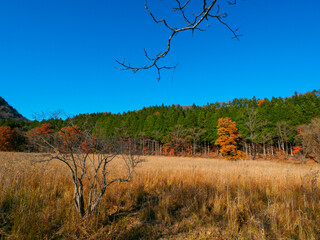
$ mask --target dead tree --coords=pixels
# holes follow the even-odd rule
[[[304,153],[304,159],[307,155],[311,154],[313,158],[316,163],[320,163],[320,118],[314,118],[309,124],[300,126],[298,130],[299,134],[299,138],[302,144],[302,148]]]
[[[266,157],[267,153],[266,145],[272,141],[272,134],[270,132],[266,131],[262,131],[260,134],[260,143],[262,144],[263,150],[263,156]]]
[[[192,153],[194,157],[196,155],[196,151],[197,145],[198,144],[201,137],[203,135],[206,133],[206,130],[200,128],[194,127],[196,128],[192,128],[188,130],[190,134],[190,136],[192,143]]]
[[[256,145],[259,134],[259,131],[261,126],[261,122],[258,116],[257,111],[254,107],[249,107],[246,109],[247,119],[244,124],[245,124],[246,130],[247,130],[249,134],[248,139],[250,140],[251,144],[251,152],[252,160],[255,160],[257,152]]]
[[[276,131],[278,136],[279,148],[280,149],[287,155],[289,151],[288,144],[289,137],[293,134],[291,128],[292,128],[290,124],[284,121],[280,121],[282,122],[277,122],[276,127]]]
[[[171,128],[170,135],[172,146],[174,149],[176,153],[184,153],[186,149],[187,144],[187,140],[186,138],[188,131],[181,125],[175,125],[175,126]]]
[[[43,134],[39,133],[38,135],[33,137],[34,143],[41,147],[42,151],[46,153],[43,161],[49,162],[53,160],[57,160],[63,163],[69,170],[74,188],[74,196],[73,201],[75,208],[79,213],[80,217],[90,216],[97,208],[106,192],[108,186],[116,182],[127,182],[131,180],[135,167],[141,162],[140,155],[140,151],[133,147],[137,145],[130,141],[124,141],[120,138],[108,138],[97,135],[93,135],[90,130],[81,128],[76,125],[70,125],[63,128],[58,132]],[[121,165],[126,170],[118,175],[113,175],[111,170],[116,166],[114,165],[110,166],[117,156],[116,165],[123,164]]]
[[[238,28],[236,29],[231,28],[225,21],[225,18],[229,15],[225,12],[221,12],[221,4],[226,3],[230,5],[236,5],[236,0],[232,2],[221,0],[203,0],[198,3],[199,8],[198,12],[194,11],[190,3],[196,2],[192,0],[187,0],[183,1],[179,0],[175,0],[177,5],[173,9],[173,13],[179,13],[180,17],[177,21],[181,20],[184,22],[184,26],[176,27],[173,25],[176,23],[170,23],[166,18],[158,19],[156,17],[149,7],[147,0],[145,0],[145,7],[148,12],[155,23],[164,24],[162,25],[172,33],[168,36],[167,44],[167,48],[154,56],[150,56],[146,50],[144,50],[145,57],[146,57],[149,63],[144,66],[133,66],[125,61],[125,58],[123,61],[115,60],[120,65],[119,70],[132,70],[134,74],[140,70],[144,70],[154,68],[157,70],[158,76],[157,80],[159,81],[161,77],[161,70],[166,69],[174,69],[178,65],[172,66],[159,65],[159,61],[167,56],[171,49],[171,45],[174,38],[181,32],[192,32],[192,34],[196,31],[205,31],[209,27],[208,23],[210,19],[215,19],[221,24],[225,26],[232,34],[234,38],[239,40]],[[203,28],[202,26],[205,21],[208,24]],[[188,11],[192,11],[191,13]]]

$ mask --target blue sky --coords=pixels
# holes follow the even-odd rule
[[[173,41],[172,50],[163,62],[167,65],[179,64],[176,70],[163,72],[160,82],[156,80],[157,74],[154,69],[135,73],[117,70],[115,60],[124,58],[133,64],[146,64],[143,52],[144,48],[155,53],[165,48],[169,33],[160,25],[154,23],[144,8],[144,0],[128,1],[90,0],[0,0],[0,95],[27,118],[42,111],[64,110],[69,115],[106,111],[115,113],[138,109],[148,106],[165,104],[198,105],[219,101],[226,101],[238,98],[291,96],[295,91],[302,92],[320,88],[320,0],[285,0],[281,1],[271,0],[240,0],[237,5],[225,9],[229,16],[226,20],[233,27],[240,27],[241,41],[232,40],[232,34],[215,21],[210,21],[210,27],[205,32],[181,33]],[[173,1],[150,0],[150,7],[159,18],[170,13]]]

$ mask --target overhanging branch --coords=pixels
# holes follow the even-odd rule
[[[212,1],[203,0],[201,10],[197,14],[193,12],[192,17],[187,17],[186,10],[192,1],[193,0],[187,0],[183,4],[181,0],[176,0],[177,7],[173,8],[173,12],[177,12],[181,14],[183,21],[184,19],[185,25],[178,28],[173,26],[169,24],[166,18],[158,20],[150,9],[147,0],[145,0],[145,7],[151,17],[155,23],[159,23],[164,25],[171,33],[167,41],[167,48],[156,55],[152,58],[144,49],[145,56],[149,62],[149,63],[143,66],[133,66],[124,59],[123,61],[115,60],[121,66],[116,69],[123,70],[131,70],[134,74],[140,70],[144,70],[154,68],[157,70],[158,75],[157,80],[159,81],[161,78],[161,70],[166,69],[174,69],[178,65],[172,66],[160,66],[159,63],[160,60],[165,58],[171,49],[171,43],[175,36],[180,32],[187,31],[191,31],[193,34],[195,30],[201,31],[205,31],[209,25],[205,28],[200,28],[200,24],[206,21],[208,22],[210,18],[214,18],[223,25],[233,34],[233,38],[239,39],[239,35],[237,34],[238,28],[235,30],[226,23],[223,19],[228,16],[225,12],[221,13],[218,3],[225,0],[210,0]],[[236,0],[232,2],[227,1],[228,4],[232,5],[236,5]],[[212,15],[213,9],[216,9],[215,13]]]

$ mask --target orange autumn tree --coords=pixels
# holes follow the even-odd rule
[[[0,151],[14,151],[16,148],[16,132],[11,127],[7,126],[1,126],[0,129]]]
[[[96,135],[92,135],[88,132],[83,132],[80,128],[79,126],[75,125],[71,126],[67,126],[62,128],[58,133],[62,142],[63,147],[64,151],[69,151],[71,146],[74,147],[79,147],[84,153],[88,152],[89,153],[93,153],[97,144],[97,137]]]
[[[82,141],[81,146],[82,147],[80,147],[84,154],[85,153],[93,153],[97,144],[97,139],[96,135],[91,135],[89,136],[85,139]]]
[[[246,155],[243,152],[237,149],[238,142],[241,137],[241,134],[239,133],[235,122],[230,119],[231,118],[225,117],[227,118],[220,118],[218,121],[218,128],[217,132],[219,136],[219,138],[215,141],[215,145],[221,146],[220,147],[220,151],[223,156],[227,159],[231,159],[235,160],[241,158],[242,158]]]
[[[59,131],[59,135],[65,139],[65,141],[72,142],[76,141],[79,137],[80,133],[82,132],[79,126],[75,125],[73,126],[68,126],[64,127]]]
[[[258,101],[258,105],[259,107],[263,104],[265,103],[265,99],[259,99]]]
[[[41,135],[50,134],[48,133],[52,133],[55,131],[53,130],[51,125],[47,123],[42,124],[40,127],[37,127],[31,130],[28,134],[33,137]]]
[[[62,128],[58,133],[62,141],[62,144],[63,148],[59,150],[64,151],[69,151],[71,146],[74,147],[76,147],[81,146],[83,139],[84,141],[82,131],[79,126],[75,125],[71,126],[67,126]]]
[[[29,131],[27,135],[29,136],[29,150],[39,152],[44,152],[48,150],[43,144],[39,144],[39,140],[41,142],[46,142],[52,144],[53,142],[53,138],[52,133],[54,133],[54,131],[51,125],[47,123],[43,123],[45,124],[41,124],[41,126],[33,128],[33,129]]]

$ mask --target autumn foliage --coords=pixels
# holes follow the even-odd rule
[[[72,147],[80,146],[82,141],[81,140],[82,135],[81,134],[82,132],[79,126],[75,125],[73,126],[67,126],[62,128],[58,133],[58,135],[61,141],[61,145],[59,148],[60,151],[69,151],[71,146]]]
[[[258,106],[260,106],[265,103],[265,99],[259,99],[258,102]]]
[[[244,157],[244,153],[241,151],[237,149],[238,142],[241,137],[241,134],[239,133],[235,122],[230,119],[231,118],[225,117],[227,118],[220,118],[218,121],[218,128],[217,132],[219,136],[219,138],[215,141],[215,145],[219,145],[221,154],[227,159],[233,159],[235,160]]]
[[[30,142],[34,143],[32,150],[41,152],[44,151],[51,151],[47,145],[56,146],[56,150],[63,152],[69,152],[71,148],[76,148],[86,153],[93,153],[97,143],[97,135],[91,135],[82,131],[78,125],[67,126],[62,128],[56,133],[50,124],[45,123],[40,126],[35,128],[28,132],[30,138]]]
[[[293,148],[292,153],[295,157],[302,149],[300,146],[296,146],[292,148],[292,150]]]
[[[41,135],[45,135],[51,133],[52,133],[55,131],[51,128],[53,127],[49,124],[45,123],[43,124],[39,127],[37,127],[31,130],[28,134],[33,137]]]
[[[315,94],[312,92],[309,91],[304,94],[304,95],[308,97],[310,96],[314,96]]]
[[[62,128],[58,133],[64,140],[64,141],[69,143],[70,144],[74,143],[75,142],[79,139],[79,135],[81,134],[81,130],[80,130],[79,126],[75,125],[73,126],[67,126]]]
[[[303,125],[298,128],[298,136],[302,144],[303,152],[304,150],[305,154],[314,159],[315,162],[320,163],[320,118],[315,118],[309,124]]]
[[[66,151],[71,147],[79,147],[82,151],[83,152],[87,153],[88,152],[93,153],[97,143],[97,136],[95,135],[87,135],[81,130],[79,126],[75,125],[71,126],[67,126],[62,128],[58,133],[58,134],[62,140],[62,143],[64,147],[59,150]]]
[[[16,147],[16,132],[11,127],[7,126],[1,126],[0,129],[0,151],[14,151]]]
[[[93,148],[96,146],[97,142],[97,137],[94,135],[93,135],[89,136],[89,137],[82,141],[81,146],[81,150],[85,153],[93,153],[95,149]]]

